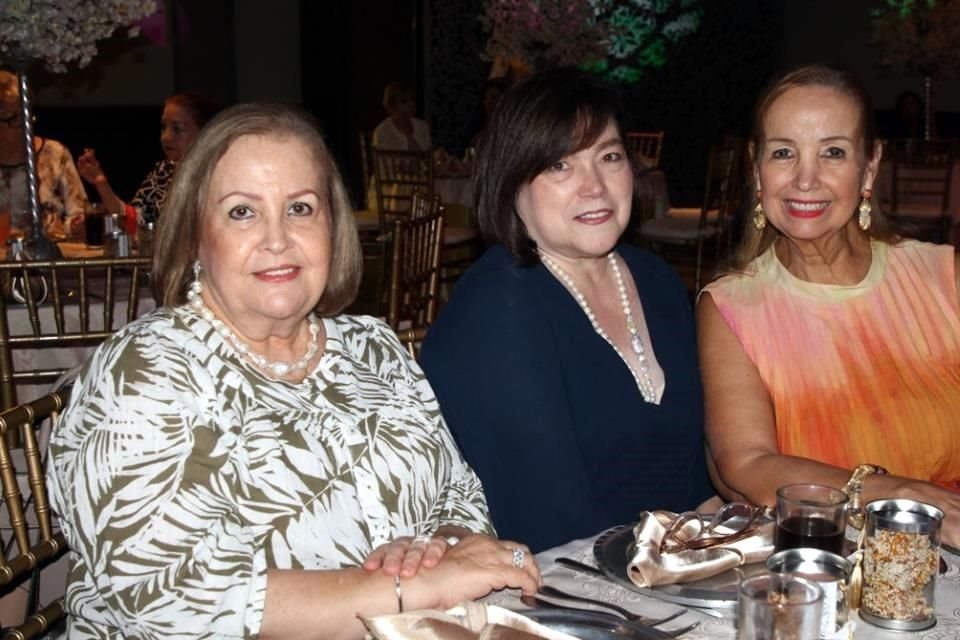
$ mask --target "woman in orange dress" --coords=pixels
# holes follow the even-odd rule
[[[944,541],[960,545],[960,295],[960,270],[954,248],[901,239],[893,234],[869,201],[882,150],[874,134],[869,97],[853,75],[816,65],[795,70],[777,81],[758,105],[751,146],[757,202],[731,272],[707,287],[698,305],[698,325],[713,478],[726,497],[772,504],[778,486],[809,481],[843,488],[855,466],[868,463],[885,467],[890,474],[868,476],[863,485],[863,500],[900,496],[934,504],[945,510]]]

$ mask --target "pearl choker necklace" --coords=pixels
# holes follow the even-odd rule
[[[612,250],[606,257],[614,275],[625,320],[630,336],[631,349],[638,360],[639,374],[633,368],[628,366],[645,401],[649,403],[657,403],[657,395],[646,354],[646,349],[635,323],[625,285],[615,255]],[[607,342],[626,363],[626,358],[600,325],[586,299],[576,286],[570,275],[548,256],[540,252],[541,261],[569,290],[590,321],[596,333]]]
[[[245,343],[205,305],[200,294],[202,286],[198,280],[191,286],[187,294],[190,303],[194,310],[213,326],[215,330],[229,342],[240,355],[246,358],[258,368],[277,378],[282,378],[294,372],[301,370],[306,370],[310,362],[318,352],[319,348],[318,334],[320,330],[320,325],[313,313],[308,316],[310,338],[305,355],[294,362],[270,361],[263,356],[256,353]]]

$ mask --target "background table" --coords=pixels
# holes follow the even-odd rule
[[[634,612],[652,617],[665,616],[677,609],[677,605],[654,599],[604,579],[579,573],[556,564],[554,558],[565,556],[596,566],[593,556],[594,538],[579,540],[542,552],[536,556],[546,583],[568,592],[618,604]],[[855,640],[938,640],[960,638],[960,557],[946,552],[941,553],[948,566],[948,571],[937,579],[935,599],[938,623],[927,631],[909,633],[884,630],[859,620],[853,613],[856,622]],[[736,637],[735,622],[735,609],[715,610],[702,610],[690,608],[688,612],[660,627],[666,630],[686,626],[699,620],[701,625],[681,637],[690,640],[732,640]],[[519,600],[518,591],[505,590],[488,597],[485,602],[517,610],[527,609]],[[558,604],[588,608],[580,603],[563,602],[557,600]]]

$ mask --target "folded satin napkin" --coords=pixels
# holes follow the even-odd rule
[[[532,640],[536,639],[559,640],[577,640],[572,636],[544,627],[521,615],[499,607],[472,602],[466,602],[446,611],[424,610],[372,617],[359,616],[369,631],[368,636],[379,640]]]
[[[738,503],[723,506],[712,519],[690,512],[679,514],[667,511],[643,512],[634,530],[634,542],[627,549],[628,574],[632,582],[641,587],[648,587],[695,581],[713,576],[740,565],[763,561],[773,552],[775,522],[771,517],[767,508]]]

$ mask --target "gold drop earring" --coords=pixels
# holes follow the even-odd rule
[[[863,231],[867,231],[871,225],[871,219],[872,207],[870,200],[872,194],[871,190],[867,189],[863,193],[858,209],[858,225]]]
[[[757,189],[756,196],[756,204],[753,210],[753,216],[752,220],[755,227],[758,231],[762,231],[765,227],[767,222],[765,212],[762,205],[761,199],[762,191]]]

